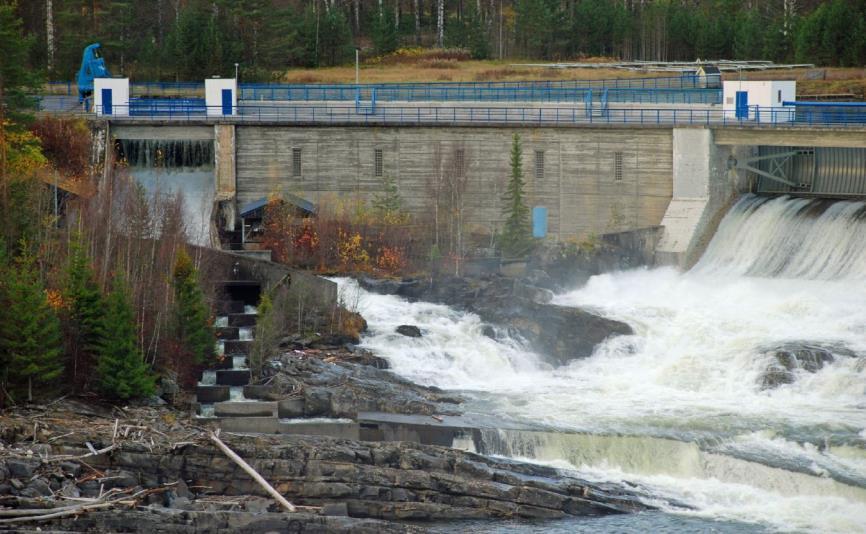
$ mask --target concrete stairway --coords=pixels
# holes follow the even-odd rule
[[[243,287],[241,298],[219,301],[216,306],[217,353],[222,357],[221,363],[211,369],[205,370],[196,388],[199,417],[217,419],[242,417],[277,417],[276,402],[262,402],[246,397],[252,375],[249,366],[249,355],[252,347],[257,315],[253,302],[257,301],[259,290],[258,283],[247,281],[225,283],[225,291],[229,296],[233,295],[232,287]]]

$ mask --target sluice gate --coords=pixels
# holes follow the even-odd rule
[[[757,193],[774,194],[787,194],[824,197],[866,197],[866,148],[838,147],[807,147],[759,146],[756,156],[739,161],[736,167],[749,171],[756,177],[754,189]]]

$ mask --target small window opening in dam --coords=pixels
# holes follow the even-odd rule
[[[129,167],[138,168],[163,168],[212,170],[214,163],[214,140],[188,139],[117,139],[114,145],[117,162],[125,162]]]

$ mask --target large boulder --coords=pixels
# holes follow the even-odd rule
[[[548,358],[553,365],[565,365],[574,360],[591,356],[596,346],[611,337],[621,335],[633,335],[633,330],[626,323],[602,317],[582,309],[537,303],[521,303],[499,312],[500,321],[515,329],[535,350]]]
[[[407,337],[418,338],[422,337],[422,333],[419,327],[412,325],[401,325],[396,328],[395,332]]]

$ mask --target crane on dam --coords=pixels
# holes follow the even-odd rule
[[[100,43],[93,43],[84,48],[81,66],[77,75],[77,82],[79,94],[79,101],[83,102],[94,93],[94,78],[106,78],[111,76],[106,66],[102,56]]]

